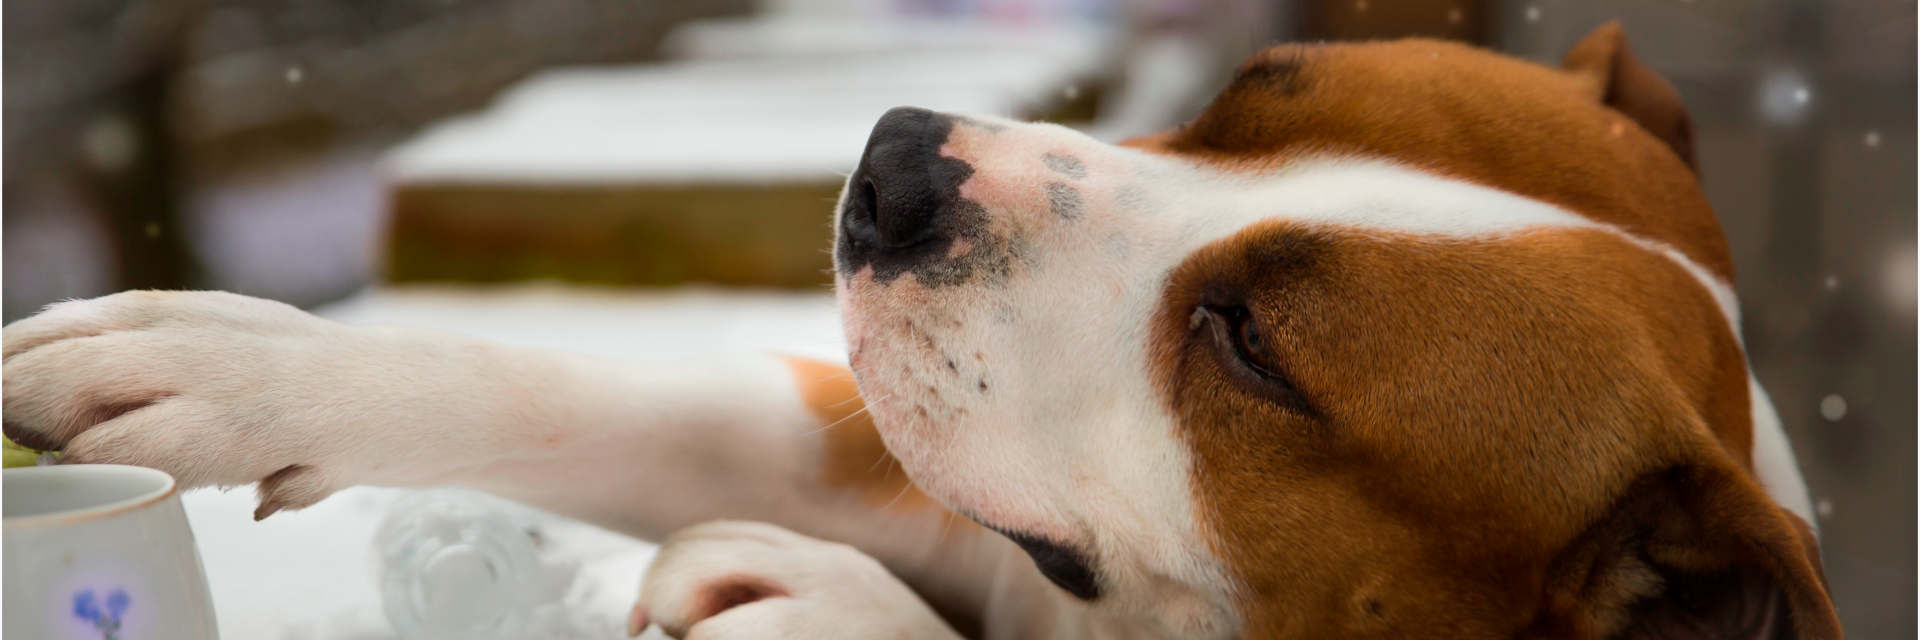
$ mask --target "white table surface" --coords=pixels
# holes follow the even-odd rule
[[[538,285],[482,289],[380,288],[316,312],[348,323],[432,327],[508,343],[574,351],[633,361],[682,359],[716,352],[775,351],[844,361],[844,343],[831,297],[826,293],[749,292],[690,288],[665,290],[601,289]],[[383,639],[395,637],[381,610],[372,538],[389,504],[405,491],[379,488],[349,488],[303,511],[280,513],[259,524],[252,521],[253,489],[244,487],[228,491],[198,490],[182,497],[206,566],[223,638],[228,640]],[[590,624],[606,629],[608,638],[624,637],[624,616],[637,594],[639,579],[654,550],[651,544],[557,517],[544,526],[552,557],[580,562],[582,570],[566,601]]]

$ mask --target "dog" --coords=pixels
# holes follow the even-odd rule
[[[766,355],[647,368],[501,346],[430,331],[344,326],[274,302],[215,292],[132,292],[60,304],[4,328],[5,430],[16,442],[66,451],[64,461],[139,464],[172,472],[183,486],[259,484],[258,518],[311,504],[348,485],[474,487],[664,543],[632,614],[632,632],[656,624],[674,637],[1841,638],[1824,581],[1808,499],[1779,420],[1744,359],[1728,249],[1694,171],[1689,120],[1674,89],[1634,57],[1616,23],[1579,41],[1557,70],[1453,43],[1425,40],[1280,46],[1255,55],[1197,118],[1170,131],[1108,146],[1063,127],[896,108],[880,118],[836,208],[835,279],[851,366]]]

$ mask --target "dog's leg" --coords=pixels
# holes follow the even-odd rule
[[[70,461],[138,464],[170,471],[185,486],[260,484],[259,516],[308,505],[347,485],[470,486],[655,540],[683,526],[718,518],[769,521],[808,535],[845,542],[875,556],[957,621],[983,609],[993,580],[1005,580],[1013,546],[922,496],[899,470],[861,410],[862,401],[843,368],[768,356],[664,366],[631,366],[497,345],[437,332],[344,326],[274,302],[221,293],[132,292],[60,305],[4,328],[4,415],[7,434],[30,447],[63,448]]]

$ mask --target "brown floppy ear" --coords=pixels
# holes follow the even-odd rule
[[[1638,60],[1627,45],[1623,29],[1617,20],[1599,27],[1579,41],[1564,58],[1562,67],[1583,81],[1592,96],[1631,118],[1646,130],[1662,140],[1690,167],[1696,167],[1690,119],[1677,92],[1670,83]]]
[[[1741,470],[1723,462],[1679,466],[1642,476],[1612,510],[1553,562],[1545,607],[1533,628],[1539,637],[1595,638],[1838,639],[1843,635],[1820,569],[1817,544],[1805,523],[1777,505]]]

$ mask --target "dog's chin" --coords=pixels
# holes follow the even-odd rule
[[[916,285],[877,286],[868,271],[837,281],[844,327],[850,344],[850,364],[877,428],[890,451],[922,490],[978,523],[1009,538],[1031,557],[1039,571],[1057,586],[1081,600],[1094,601],[1103,594],[1094,559],[1087,550],[1062,540],[1059,531],[1041,531],[1050,528],[1007,524],[1020,516],[982,499],[980,488],[1006,482],[1006,477],[981,476],[979,465],[955,464],[969,448],[962,434],[976,435],[992,411],[990,374],[981,369],[989,360],[984,354],[946,342],[945,326],[926,317],[946,301]]]
[[[904,412],[896,405],[883,400],[869,405],[876,427],[903,468],[922,490],[983,526],[1009,538],[1031,557],[1040,573],[1060,588],[1081,600],[1094,601],[1103,594],[1092,555],[1085,550],[1034,528],[1009,525],[1004,521],[1021,519],[1017,514],[1005,511],[1005,506],[982,501],[980,488],[1006,482],[1005,478],[980,477],[970,465],[954,466],[964,446],[954,446],[951,435],[967,426],[929,420],[921,408]],[[872,390],[885,398],[892,381],[872,383]],[[856,363],[856,370],[862,365],[885,371],[885,364],[869,361]],[[862,375],[863,391],[868,385],[863,381],[880,376]],[[982,511],[998,517],[981,517]]]

